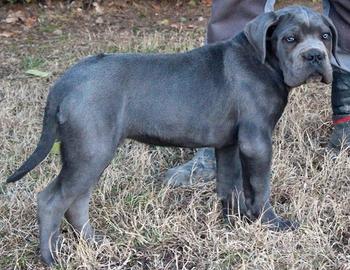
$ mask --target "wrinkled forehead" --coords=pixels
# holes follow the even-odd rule
[[[280,20],[275,30],[277,34],[300,33],[298,34],[308,35],[317,34],[330,31],[330,29],[321,15],[315,12],[310,9],[302,8],[295,8],[291,9],[281,10]]]

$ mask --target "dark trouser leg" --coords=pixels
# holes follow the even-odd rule
[[[350,6],[348,0],[324,0],[324,5],[326,14],[333,22],[338,32],[338,44],[341,49],[345,51],[350,52],[350,34],[349,30],[350,24]],[[349,65],[347,68],[349,69]]]
[[[207,43],[212,43],[230,38],[242,31],[246,23],[265,11],[271,11],[276,0],[224,0],[213,0],[212,12],[207,31]],[[177,167],[170,169],[165,175],[164,182],[175,186],[182,185],[188,185],[201,179],[208,181],[212,180],[216,176],[215,167],[215,158],[214,149],[205,148],[199,149],[193,159],[186,163]]]
[[[348,0],[339,0],[327,1],[325,0],[324,3],[326,15],[330,17],[334,23],[337,29],[339,38],[339,46],[340,52],[339,57],[342,64],[341,68],[337,67],[334,67],[333,76],[334,78],[332,86],[332,105],[333,113],[334,129],[329,142],[329,146],[337,150],[339,150],[342,146],[349,147],[350,145],[350,31],[349,33],[350,25],[350,8]]]
[[[226,1],[220,0],[213,0],[211,18],[210,18],[207,30],[207,43],[212,43],[223,40],[228,39],[233,37],[242,31],[247,22],[253,19],[257,16],[265,11],[269,11],[273,10],[275,0],[230,0]]]

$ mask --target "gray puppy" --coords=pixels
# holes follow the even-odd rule
[[[202,47],[185,53],[171,54],[125,54],[99,55],[86,58],[69,69],[55,84],[49,94],[44,117],[42,134],[36,150],[29,158],[7,181],[12,182],[17,181],[41,162],[47,156],[56,138],[61,141],[62,168],[60,173],[38,196],[38,212],[40,227],[40,244],[42,260],[51,265],[54,261],[51,251],[55,245],[59,234],[59,226],[64,215],[74,228],[88,238],[93,237],[93,230],[89,222],[89,202],[92,190],[104,170],[110,163],[118,146],[126,137],[146,143],[165,146],[196,147],[212,147],[216,148],[217,170],[217,193],[223,203],[224,215],[230,208],[253,220],[258,218],[276,230],[292,229],[297,224],[278,217],[270,204],[270,171],[272,151],[272,132],[285,107],[290,89],[304,83],[311,78],[318,78],[327,84],[332,81],[331,55],[335,52],[337,36],[334,25],[325,17],[305,7],[291,7],[261,15],[247,25],[243,33],[228,41]]]

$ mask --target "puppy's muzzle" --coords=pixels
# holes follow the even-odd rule
[[[301,53],[302,60],[303,60],[305,65],[308,66],[309,72],[310,72],[308,77],[307,82],[312,81],[320,81],[327,84],[331,82],[332,80],[332,73],[331,68],[329,62],[327,58],[327,53],[324,51],[318,48],[311,48]]]
[[[326,53],[318,49],[313,48],[302,53],[302,57],[304,61],[312,65],[317,66],[322,65],[326,58]]]

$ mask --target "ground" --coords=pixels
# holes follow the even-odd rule
[[[290,95],[290,102],[274,133],[272,179],[272,204],[283,217],[299,221],[302,225],[297,231],[285,233],[272,232],[258,222],[248,224],[234,217],[232,224],[224,224],[221,215],[221,208],[214,191],[216,183],[198,183],[191,187],[171,188],[162,185],[161,179],[166,169],[190,159],[192,150],[152,147],[129,141],[120,148],[111,164],[104,173],[94,193],[90,211],[92,222],[100,235],[106,235],[102,243],[91,244],[75,238],[66,222],[62,225],[64,243],[55,269],[344,269],[350,269],[350,196],[350,170],[348,154],[343,150],[336,160],[325,148],[331,130],[330,87],[325,85],[311,84],[294,89]],[[59,156],[53,151],[44,162],[18,183],[6,185],[3,180],[32,152],[39,138],[44,105],[50,85],[69,66],[86,55],[104,52],[174,52],[190,50],[203,44],[207,19],[210,13],[209,6],[168,1],[161,4],[157,1],[107,1],[88,10],[81,9],[77,1],[70,5],[55,2],[49,7],[25,6],[5,6],[0,9],[0,135],[0,269],[45,269],[38,257],[38,229],[36,217],[36,196],[58,172],[60,167]],[[32,76],[25,72],[31,69],[49,72],[48,77]],[[4,23],[10,13],[21,10],[16,22]],[[319,4],[307,0],[312,5],[319,9]]]

